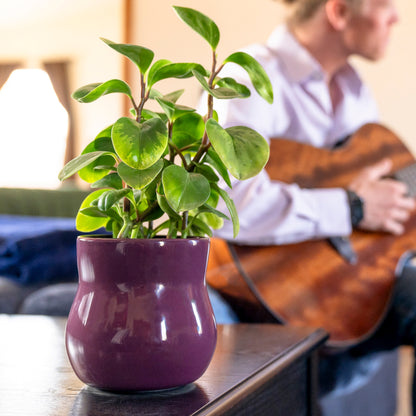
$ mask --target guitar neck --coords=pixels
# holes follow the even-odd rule
[[[396,179],[406,184],[408,188],[408,195],[412,197],[416,197],[416,163],[412,163],[412,164],[396,171],[393,176]]]
[[[385,127],[377,124],[367,124],[354,134],[341,146],[331,149],[323,149],[285,139],[271,139],[271,154],[266,169],[271,179],[289,183],[295,183],[304,188],[347,187],[361,169],[378,162],[385,157],[392,160],[393,172],[403,171],[402,178],[406,181],[407,175],[414,172],[404,169],[415,162],[412,154],[396,135]]]

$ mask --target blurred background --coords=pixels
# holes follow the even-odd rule
[[[134,91],[138,92],[138,77],[134,66],[102,42],[98,37],[104,37],[119,43],[126,42],[146,46],[154,51],[157,59],[165,58],[174,61],[198,62],[209,66],[211,54],[207,43],[179,20],[171,6],[177,5],[195,8],[211,17],[220,28],[221,38],[218,50],[219,59],[224,59],[230,53],[253,42],[264,42],[275,26],[284,19],[284,9],[278,1],[260,0],[252,2],[237,0],[179,0],[175,3],[170,0],[0,0],[0,187],[56,188],[60,186],[57,175],[65,161],[77,155],[95,135],[125,113],[127,105],[120,95],[109,95],[91,104],[78,104],[69,95],[77,88],[88,83],[101,82],[114,78],[122,78],[130,83]],[[357,65],[363,77],[369,84],[379,104],[382,121],[399,135],[415,154],[416,140],[413,130],[416,60],[416,29],[413,23],[416,17],[416,4],[407,0],[396,0],[401,20],[394,29],[387,57],[375,64],[357,60]],[[200,92],[196,80],[185,80],[187,91],[180,102],[192,106],[197,105]],[[175,81],[165,81],[157,88],[168,93],[177,88]]]

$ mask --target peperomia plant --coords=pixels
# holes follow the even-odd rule
[[[273,99],[272,88],[268,77],[258,62],[246,53],[240,52],[231,54],[221,64],[217,65],[217,47],[220,35],[217,25],[208,17],[193,9],[173,6],[181,19],[208,42],[212,50],[212,68],[208,71],[198,63],[174,63],[164,59],[153,62],[154,52],[138,45],[118,44],[102,38],[106,44],[135,63],[139,71],[141,88],[139,99],[134,98],[130,86],[124,81],[115,79],[102,83],[89,84],[73,92],[73,98],[82,103],[89,103],[106,94],[121,93],[128,96],[132,104],[131,114],[127,117],[122,117],[99,133],[78,157],[69,162],[59,174],[59,179],[64,180],[77,172],[81,178],[97,189],[83,201],[76,219],[77,229],[83,232],[90,232],[105,226],[112,233],[114,238],[152,238],[163,234],[168,238],[185,238],[191,236],[212,236],[212,228],[220,228],[227,216],[216,209],[219,198],[223,198],[233,223],[234,236],[239,232],[238,216],[233,202],[226,192],[218,184],[220,177],[231,187],[229,173],[241,181],[261,172],[269,157],[269,146],[262,136],[248,127],[238,126],[224,129],[218,122],[214,108],[214,99],[244,98],[250,96],[250,89],[228,77],[221,78],[220,73],[224,65],[231,62],[239,65],[246,70],[256,91],[270,103]],[[177,104],[184,90],[175,91],[164,96],[154,88],[157,83],[168,78],[185,78],[194,77],[207,93],[207,113],[204,118],[192,108]],[[157,102],[162,112],[153,112],[145,106],[151,100]]]

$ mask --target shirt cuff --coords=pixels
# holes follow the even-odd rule
[[[315,212],[317,213],[316,232],[317,237],[345,236],[350,235],[352,231],[350,210],[346,191],[341,188],[333,188],[329,189],[313,189],[311,190],[303,189],[304,195],[311,199],[311,201],[315,206]]]

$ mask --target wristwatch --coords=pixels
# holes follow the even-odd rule
[[[350,207],[351,223],[353,228],[358,226],[364,216],[364,201],[354,192],[350,190],[346,190],[348,198],[349,205]]]

